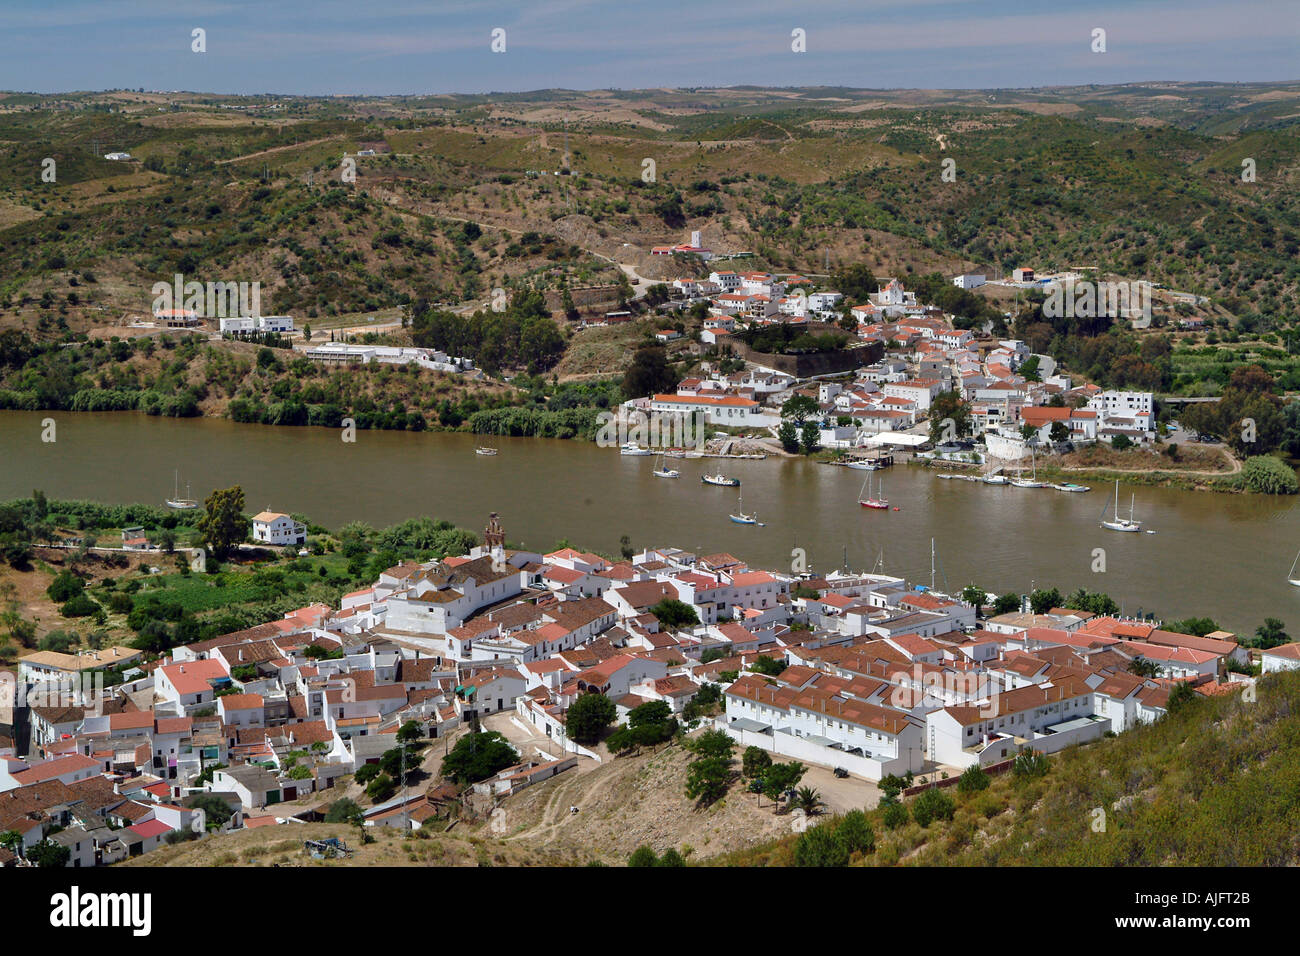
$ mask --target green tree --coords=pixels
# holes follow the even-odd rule
[[[768,752],[756,746],[751,746],[746,748],[742,756],[742,775],[748,779],[755,779],[761,776],[772,764],[772,758]]]
[[[590,744],[598,742],[603,732],[614,721],[616,713],[614,702],[601,693],[587,693],[578,697],[569,707],[565,717],[567,734],[572,739],[582,744]]]
[[[783,450],[789,454],[797,454],[800,446],[798,428],[793,421],[783,421],[778,428],[778,438],[781,443]]]
[[[688,766],[686,790],[686,795],[705,805],[715,802],[725,795],[730,777],[729,760],[717,757],[709,757],[695,760]]]
[[[519,756],[516,751],[500,733],[479,731],[471,733],[461,738],[443,760],[441,775],[459,784],[475,783],[485,779],[518,762]]]
[[[1186,634],[1197,636],[1205,636],[1220,629],[1218,623],[1213,619],[1206,617],[1194,617],[1173,621],[1165,628],[1173,633]]]
[[[1267,649],[1279,646],[1291,642],[1285,630],[1284,621],[1269,616],[1255,631],[1254,646],[1261,649]]]
[[[1147,678],[1154,678],[1159,676],[1161,668],[1157,662],[1138,656],[1131,661],[1128,666],[1128,671],[1136,676]]]
[[[227,489],[213,491],[205,501],[206,512],[197,523],[197,528],[208,548],[218,559],[226,557],[233,547],[245,539],[247,532],[247,524],[243,513],[245,504],[244,491],[237,485]]]
[[[972,431],[971,416],[971,406],[955,391],[940,392],[932,401],[930,411],[929,439],[935,444],[967,435]]]
[[[421,739],[422,734],[420,726],[415,720],[409,720],[401,725],[396,735],[396,739],[399,744],[408,744],[413,743]]]
[[[324,823],[344,823],[356,826],[358,820],[364,820],[363,810],[350,798],[343,798],[330,804],[324,819]]]
[[[1068,425],[1064,422],[1059,420],[1053,422],[1049,430],[1049,440],[1055,444],[1061,444],[1068,440],[1070,436],[1070,430]]]
[[[878,291],[878,282],[870,268],[863,264],[858,263],[846,267],[833,275],[832,280],[833,287],[844,295],[846,300],[852,304],[864,304],[868,302],[869,297]]]
[[[397,783],[391,775],[381,772],[366,786],[366,793],[375,803],[381,803],[392,797],[397,788]]]
[[[802,787],[797,789],[793,805],[801,809],[810,816],[820,812],[823,802],[818,791],[810,787]]]
[[[27,849],[25,857],[39,868],[57,868],[66,867],[71,857],[71,850],[51,840],[46,839]]]
[[[1046,614],[1053,608],[1061,607],[1063,599],[1058,589],[1052,588],[1048,589],[1035,589],[1030,596],[1031,612],[1038,615]]]
[[[763,794],[775,802],[784,798],[786,794],[794,790],[806,771],[804,765],[797,761],[785,763],[775,763],[764,772],[762,778]]]
[[[723,730],[717,729],[711,729],[704,732],[687,746],[699,757],[707,759],[717,758],[730,762],[736,745],[735,740]]]
[[[692,606],[674,598],[665,598],[649,609],[649,613],[653,615],[664,627],[672,629],[699,624],[699,619],[695,610]]]
[[[800,434],[800,448],[803,454],[810,455],[820,449],[820,427],[817,421],[810,419],[804,422]]]
[[[1004,614],[1013,613],[1019,610],[1021,606],[1021,599],[1020,595],[1009,592],[996,598],[993,609],[995,616]]]
[[[817,401],[809,395],[794,395],[783,403],[781,410],[782,419],[792,419],[797,426],[801,426],[809,416],[819,415],[820,407]]]
[[[749,668],[750,671],[772,677],[778,676],[787,668],[785,662],[765,655],[761,655],[755,659]]]
[[[982,589],[973,585],[968,585],[961,591],[961,597],[964,602],[973,606],[978,610],[984,606],[988,599],[988,594]]]
[[[675,388],[679,380],[678,374],[669,363],[664,348],[656,346],[646,346],[639,349],[634,355],[631,363],[624,376],[623,383],[623,392],[629,398],[640,398],[656,394],[668,392]]]

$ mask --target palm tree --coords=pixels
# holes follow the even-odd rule
[[[797,790],[793,804],[800,808],[809,816],[817,814],[824,804],[818,791],[810,787],[802,787]]]

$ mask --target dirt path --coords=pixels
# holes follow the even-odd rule
[[[260,157],[303,148],[321,144],[336,140],[341,140],[345,138],[341,136],[332,136],[283,146],[270,148],[233,158],[216,161],[215,165],[226,165]]]

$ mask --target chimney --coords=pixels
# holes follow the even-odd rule
[[[180,675],[185,673],[185,669],[183,664],[181,664],[179,670]]]
[[[112,648],[113,657],[114,656],[115,657],[119,656],[119,651],[117,647],[116,646]]]
[[[244,658],[244,653],[242,649],[238,651],[238,659],[241,663],[242,662]]]

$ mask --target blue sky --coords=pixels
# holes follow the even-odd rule
[[[757,0],[738,2],[659,0],[181,0],[4,0],[0,5],[0,89],[48,92],[128,87],[234,93],[363,94],[514,91],[556,87],[579,89],[753,85],[776,86],[833,85],[873,88],[990,88],[1170,80],[1275,81],[1300,79],[1300,4],[1295,0],[1125,0],[1121,2],[1009,2],[1002,0]],[[191,30],[206,30],[207,53],[191,52]],[[807,53],[791,52],[791,30],[806,30]],[[1106,29],[1107,53],[1091,52],[1092,30]],[[506,52],[490,51],[492,29],[506,29]]]

